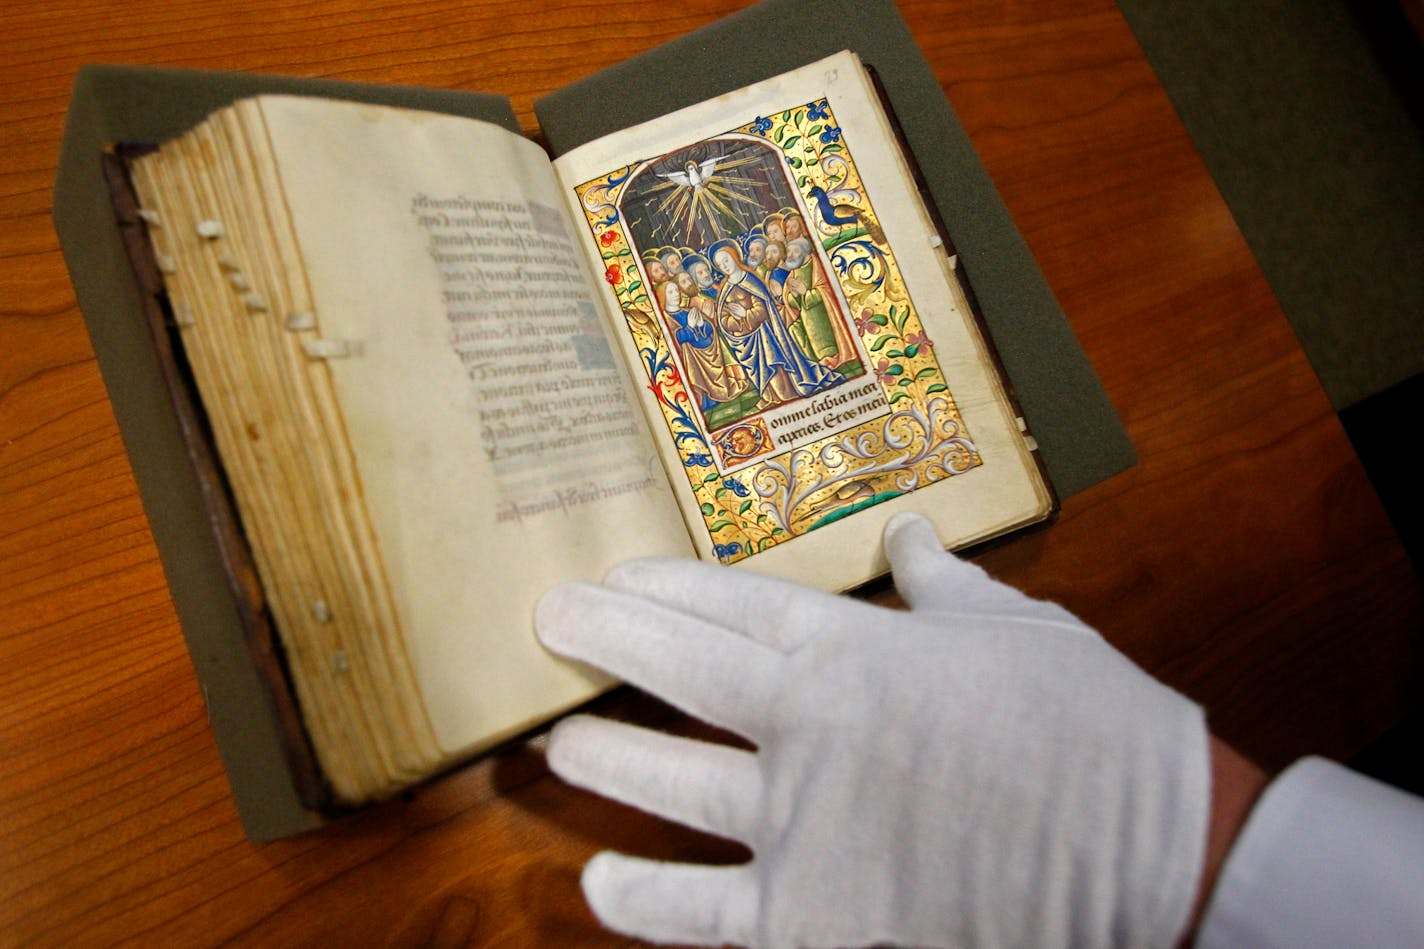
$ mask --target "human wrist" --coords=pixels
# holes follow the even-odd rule
[[[1178,943],[1182,946],[1190,946],[1193,942],[1222,869],[1253,808],[1269,783],[1269,774],[1214,735],[1210,739],[1211,803],[1203,865],[1197,894],[1188,923]]]

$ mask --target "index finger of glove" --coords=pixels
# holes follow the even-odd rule
[[[556,653],[594,665],[660,697],[688,713],[757,741],[757,726],[766,720],[783,658],[775,650],[722,627],[628,593],[580,583],[559,586],[542,596],[536,608],[536,632],[543,643]]]
[[[669,608],[739,633],[782,653],[792,652],[816,634],[833,628],[850,626],[876,628],[884,622],[885,613],[877,606],[748,571],[686,559],[646,558],[623,562],[605,576],[605,585],[661,604]]]

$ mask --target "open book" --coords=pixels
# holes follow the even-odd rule
[[[537,146],[499,127],[467,119],[347,102],[278,96],[242,100],[130,166],[172,312],[283,646],[305,726],[335,800],[351,803],[384,796],[588,698],[609,683],[544,653],[531,635],[533,602],[564,579],[593,579],[631,555],[699,556],[840,591],[883,573],[878,540],[883,521],[899,510],[922,511],[958,547],[1048,518],[1055,501],[957,273],[955,256],[927,210],[871,79],[853,54],[842,54],[592,142],[551,162]]]

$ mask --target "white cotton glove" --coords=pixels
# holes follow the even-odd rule
[[[689,561],[643,560],[619,566],[601,586],[571,584],[547,593],[537,612],[538,634],[551,650],[607,669],[695,715],[749,738],[756,752],[683,739],[583,715],[563,721],[550,738],[548,762],[564,780],[690,826],[743,842],[755,857],[745,866],[713,867],[663,863],[606,852],[593,857],[583,872],[583,890],[598,919],[613,930],[655,941],[764,946],[1172,946],[1187,922],[1202,866],[1209,798],[1208,740],[1200,708],[1146,675],[1063,608],[1029,598],[942,550],[928,521],[902,514],[888,524],[884,543],[898,589],[913,611],[895,611],[733,569]]]

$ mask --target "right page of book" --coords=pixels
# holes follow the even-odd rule
[[[878,541],[885,520],[903,510],[929,515],[950,546],[968,545],[1049,517],[1055,503],[984,335],[954,269],[958,262],[933,223],[873,82],[857,57],[847,52],[589,143],[555,162],[575,217],[586,227],[584,246],[603,274],[613,333],[632,372],[699,555],[840,590],[886,570]]]

